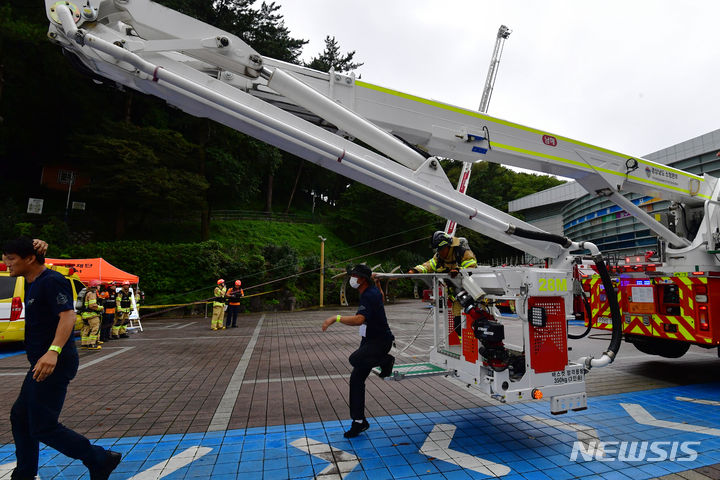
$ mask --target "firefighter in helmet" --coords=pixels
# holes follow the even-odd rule
[[[217,280],[217,285],[214,290],[213,307],[211,325],[211,329],[214,330],[225,329],[223,322],[223,316],[225,308],[225,295],[227,290],[224,279]]]
[[[101,316],[103,313],[103,307],[98,302],[97,290],[100,285],[99,280],[91,280],[88,285],[88,289],[85,295],[83,309],[81,316],[83,323],[83,327],[81,331],[81,347],[91,350],[98,350],[101,348],[99,344],[99,332],[101,321]]]
[[[431,238],[431,246],[436,252],[432,258],[424,263],[411,268],[407,273],[429,273],[433,272],[444,273],[450,273],[451,276],[457,275],[460,268],[473,268],[477,266],[477,261],[475,256],[466,240],[460,238],[452,237],[443,231],[435,231]],[[453,301],[452,308],[454,329],[460,339],[461,337],[461,306],[458,301]]]
[[[241,305],[241,297],[244,297],[244,292],[241,286],[242,284],[240,280],[236,280],[234,286],[225,293],[228,298],[228,312],[225,325],[226,327],[237,328],[237,318]]]
[[[129,322],[129,316],[132,309],[132,304],[130,286],[130,282],[126,280],[122,285],[122,289],[116,294],[116,318],[115,323],[112,329],[112,339],[125,338],[129,338],[127,331],[127,326]]]
[[[105,288],[101,287],[98,293],[98,298],[102,303],[104,310],[100,327],[100,343],[106,342],[110,340],[112,327],[115,321],[116,297],[116,293],[115,282],[111,280]]]

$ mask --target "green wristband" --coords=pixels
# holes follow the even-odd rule
[[[48,350],[49,351],[54,351],[58,353],[59,355],[62,351],[62,347],[54,345],[51,345]]]
[[[338,314],[336,317],[336,322],[340,322],[341,321],[340,318],[341,320],[341,315]]]

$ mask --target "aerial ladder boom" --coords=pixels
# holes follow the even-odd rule
[[[478,112],[487,113],[498,70],[499,64],[503,49],[504,43],[512,32],[507,26],[501,25],[498,30],[495,44],[489,67],[487,76]],[[459,193],[466,193],[472,171],[472,163],[467,162],[463,162],[456,189]],[[457,224],[451,220],[448,220],[444,231],[451,236],[455,236]]]
[[[558,329],[553,338],[565,339],[566,319],[572,309],[571,271],[577,251],[589,251],[598,268],[606,292],[614,288],[597,246],[551,234],[454,190],[436,157],[447,157],[466,162],[486,160],[573,178],[593,189],[593,193],[611,196],[624,189],[702,206],[717,225],[718,181],[708,176],[698,176],[480,113],[377,86],[337,72],[324,73],[262,57],[238,37],[146,0],[89,0],[79,7],[70,1],[46,1],[50,38],[74,58],[73,63],[94,77],[156,96],[196,117],[206,117],[535,256],[551,259],[551,268],[478,269],[463,271],[455,278],[434,278],[455,286],[464,311],[473,318],[463,332],[483,344],[483,359],[477,359],[478,348],[460,352],[442,351],[439,342],[435,352],[450,372],[478,383],[477,387],[504,401],[521,401],[542,385],[556,412],[585,408],[584,371],[611,363],[621,343],[622,327],[617,299],[609,295],[612,318],[612,340],[600,358],[586,357],[569,363],[566,344],[554,345],[551,356],[531,353],[547,343],[548,334]],[[518,318],[523,321],[523,347],[513,352],[495,340],[500,332],[494,313],[489,313],[488,305],[499,299],[512,299],[517,305]],[[703,261],[697,265],[714,265],[701,251],[708,248],[709,223],[688,247],[672,231],[662,232],[671,241]],[[357,138],[372,147],[374,151],[352,141]],[[573,378],[565,384],[556,378]]]
[[[715,177],[708,175],[697,175],[641,158],[598,147],[532,127],[528,127],[481,113],[426,99],[358,80],[354,76],[332,72],[324,74],[266,59],[266,65],[279,67],[339,104],[350,108],[354,113],[431,155],[469,162],[483,160],[576,179],[590,194],[606,197],[623,208],[670,244],[667,257],[681,269],[693,264],[704,270],[718,266],[718,260],[707,252],[720,249],[718,196],[720,185]],[[661,224],[623,196],[624,191],[660,198],[703,210],[703,220],[694,237],[689,233],[677,234]],[[271,94],[258,87],[252,94],[287,108],[288,98]],[[371,138],[357,137],[378,149]],[[342,134],[353,134],[342,127],[335,128]]]
[[[640,158],[616,152],[487,115],[368,83],[338,72],[326,73],[262,57],[239,38],[147,0],[116,2],[95,0],[71,13],[76,24],[87,24],[89,32],[121,45],[124,51],[204,87],[227,100],[247,93],[266,102],[265,107],[257,104],[257,111],[267,110],[267,104],[276,106],[302,119],[351,139],[358,138],[412,171],[399,173],[406,178],[427,176],[423,171],[438,165],[416,152],[468,162],[485,160],[575,179],[592,194],[605,196],[617,203],[676,248],[672,256],[684,264],[714,266],[718,260],[706,253],[716,249],[718,224],[718,181],[709,175],[699,176]],[[192,101],[174,92],[162,92],[156,86],[118,66],[121,62],[105,63],[96,50],[77,43],[62,33],[53,1],[46,0],[52,23],[48,34],[70,51],[74,51],[90,71],[127,86],[159,96],[193,114],[202,104],[191,106]],[[705,219],[693,241],[672,232],[635,205],[623,200],[622,191],[634,192],[703,208]],[[556,247],[537,248],[537,242],[522,240],[475,225],[474,229],[536,256],[554,258],[562,255]],[[515,224],[527,230],[539,230],[483,203],[472,207],[504,223]],[[472,213],[454,211],[444,215],[437,205],[427,205],[430,211],[464,225],[464,217],[478,217]],[[285,125],[291,124],[278,111],[271,113]],[[102,21],[95,21],[100,5],[105,13]],[[451,201],[466,202],[455,194],[447,194]],[[302,129],[309,133],[309,126],[304,122]],[[312,89],[321,95],[307,95]]]
[[[505,41],[513,31],[506,26],[502,24],[498,30],[496,37],[496,41],[491,59],[485,84],[481,100],[478,111],[483,113],[487,113],[494,86],[498,71],[498,69],[504,46]]]

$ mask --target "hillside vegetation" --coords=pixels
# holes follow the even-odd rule
[[[369,248],[353,247],[342,240],[323,224],[313,224],[255,221],[213,222],[210,240],[202,242],[164,242],[149,240],[136,240],[90,243],[85,245],[60,247],[51,244],[50,255],[71,258],[102,257],[117,267],[140,276],[141,288],[147,293],[146,302],[153,304],[172,304],[209,298],[218,278],[223,278],[228,282],[240,279],[247,294],[278,290],[253,303],[255,308],[271,308],[291,296],[296,298],[297,306],[311,306],[319,303],[320,236],[326,238],[325,246],[326,264],[325,303],[338,303],[339,282],[330,278],[352,264],[364,261],[372,265],[379,263],[389,266],[393,260],[380,254],[365,255]]]

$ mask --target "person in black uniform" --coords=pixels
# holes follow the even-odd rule
[[[111,330],[115,322],[116,298],[116,286],[114,281],[110,281],[103,295],[98,294],[98,297],[102,298],[104,308],[100,332],[100,340],[103,342],[109,342],[112,338]]]
[[[349,283],[353,288],[358,289],[360,295],[357,313],[353,316],[346,316],[336,315],[325,320],[321,330],[326,331],[329,326],[335,323],[341,323],[352,326],[359,326],[359,332],[362,337],[360,347],[350,355],[349,361],[353,368],[350,378],[349,404],[352,421],[351,428],[344,433],[345,438],[353,438],[370,427],[365,415],[365,381],[375,366],[381,367],[380,377],[386,377],[391,374],[394,364],[394,357],[389,352],[393,343],[394,337],[388,324],[382,300],[382,294],[373,282],[370,268],[360,263],[351,270]]]
[[[25,348],[31,367],[26,376],[17,399],[12,407],[10,417],[16,453],[17,463],[10,480],[33,480],[38,473],[39,441],[74,459],[79,459],[88,467],[91,480],[107,480],[120,461],[121,455],[90,443],[88,439],[58,423],[69,383],[78,371],[79,358],[72,333],[75,322],[75,312],[73,308],[73,296],[70,282],[59,273],[44,266],[44,251],[46,244],[37,250],[30,238],[22,237],[4,244],[2,258],[12,277],[25,277]]]

